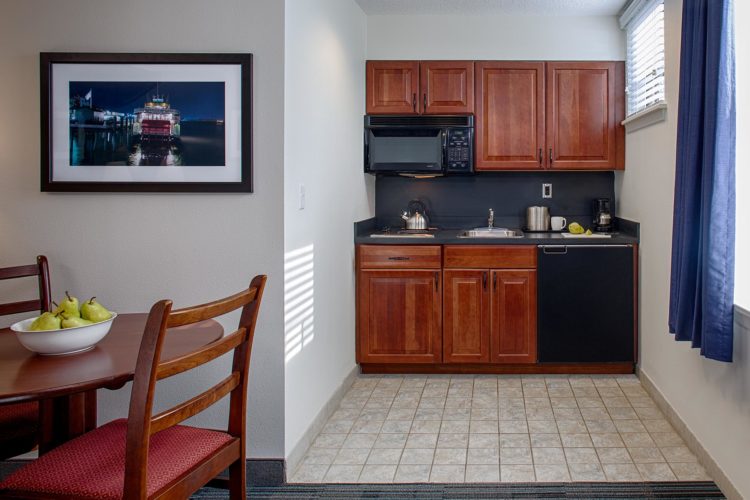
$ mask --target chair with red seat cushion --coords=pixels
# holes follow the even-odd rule
[[[21,403],[0,405],[0,460],[4,460],[30,451],[36,447],[38,442],[39,422],[39,407],[37,402]],[[38,298],[34,299],[0,304],[0,316],[36,311],[43,312],[50,310],[50,286],[48,264],[45,256],[39,255],[36,264],[0,268],[0,280],[38,277]]]
[[[171,301],[163,300],[156,303],[150,311],[139,351],[131,395],[128,419],[116,420],[65,443],[8,476],[0,485],[1,496],[16,498],[134,499],[153,498],[186,498],[228,468],[230,481],[216,485],[229,487],[231,499],[245,499],[245,425],[249,360],[255,326],[266,277],[257,275],[246,290],[227,298],[199,306],[171,311]],[[157,381],[189,370],[229,352],[233,351],[231,374],[208,390],[168,410],[152,416],[153,398]],[[159,361],[166,329],[195,323],[225,314],[242,307],[238,330],[191,353],[169,361]],[[204,410],[227,395],[231,396],[227,431],[222,431],[179,425],[182,421]]]

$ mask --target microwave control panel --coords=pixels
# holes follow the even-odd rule
[[[472,143],[473,141],[471,128],[448,128],[445,132],[447,136],[446,138],[445,157],[445,168],[446,172],[457,173],[471,173],[473,170],[473,164]]]

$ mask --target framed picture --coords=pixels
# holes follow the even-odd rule
[[[60,53],[41,53],[41,191],[103,192],[252,192],[252,54]]]

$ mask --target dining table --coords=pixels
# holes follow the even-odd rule
[[[124,313],[116,317],[107,336],[88,351],[64,355],[43,355],[32,352],[23,347],[9,328],[0,329],[0,404],[38,401],[40,412],[39,453],[43,454],[62,443],[95,428],[97,424],[97,402],[96,393],[98,389],[119,389],[133,379],[139,347],[148,315],[144,313]],[[224,328],[214,319],[167,330],[160,360],[166,361],[182,356],[222,337]]]

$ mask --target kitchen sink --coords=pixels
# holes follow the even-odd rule
[[[458,234],[458,238],[523,238],[524,236],[523,232],[515,229],[482,227],[464,231]]]

